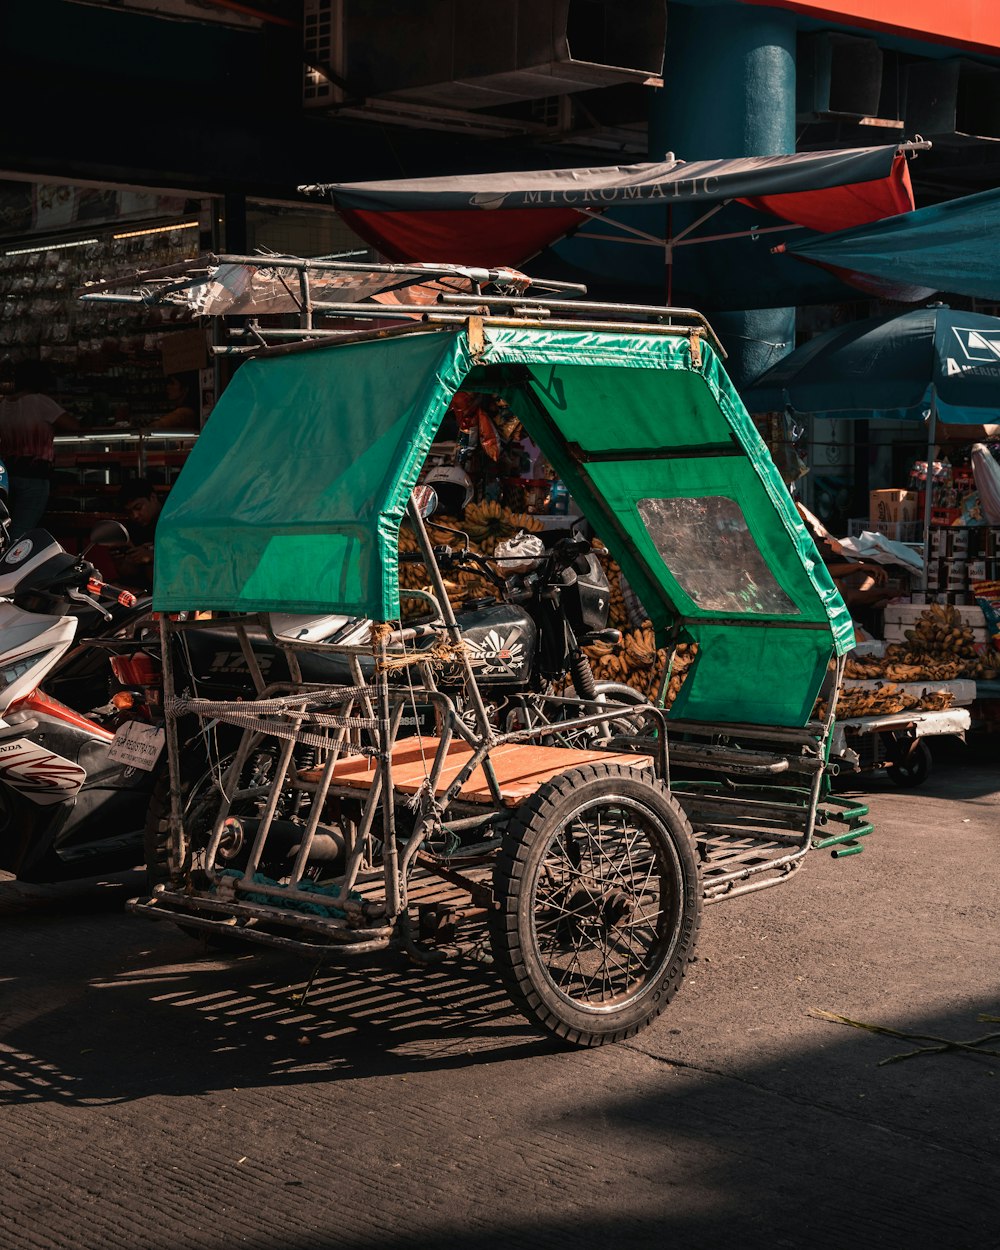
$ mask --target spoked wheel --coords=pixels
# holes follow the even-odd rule
[[[635,1035],[661,1012],[678,989],[695,946],[701,915],[701,886],[689,823],[663,784],[622,766],[600,764],[570,771],[544,785],[516,812],[495,867],[494,887],[499,909],[490,915],[493,955],[515,1004],[534,1024],[575,1046],[596,1046]]]
[[[926,743],[920,740],[911,743],[904,739],[897,742],[898,755],[888,768],[888,775],[891,781],[901,788],[914,788],[922,785],[931,772],[931,753]]]

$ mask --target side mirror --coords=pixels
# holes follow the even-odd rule
[[[128,546],[131,541],[129,533],[125,526],[120,522],[112,520],[104,520],[95,525],[89,536],[88,550],[96,544],[115,547]]]
[[[422,518],[426,519],[434,513],[438,506],[438,497],[434,488],[426,485],[418,485],[412,492],[410,498],[411,505]]]

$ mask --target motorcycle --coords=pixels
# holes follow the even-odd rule
[[[51,578],[58,579],[65,552],[46,530],[34,530],[23,536],[26,541],[0,545],[0,597],[9,598],[19,607],[29,611],[72,615],[78,622],[72,646],[46,676],[46,692],[77,711],[85,713],[108,699],[110,676],[106,653],[98,644],[114,639],[136,637],[152,625],[152,600],[149,594],[134,595],[128,603],[116,599],[96,604],[77,599],[68,600]],[[117,521],[103,521],[94,528],[80,558],[84,560],[95,545],[111,549],[128,547],[130,539],[127,529]]]
[[[656,731],[655,713],[641,714],[648,701],[639,691],[621,683],[597,682],[583,647],[596,641],[619,642],[619,630],[609,629],[610,587],[600,561],[602,552],[574,533],[555,533],[526,552],[523,535],[489,559],[474,551],[465,533],[429,520],[437,502],[432,488],[417,490],[428,526],[460,538],[460,547],[434,546],[434,558],[443,577],[457,570],[472,570],[496,592],[465,600],[454,616],[486,712],[497,731],[536,730],[539,743],[563,747],[626,746]],[[181,751],[179,772],[187,836],[184,865],[205,849],[225,777],[235,761],[239,735],[219,729],[208,753],[191,738]],[[371,646],[372,623],[365,619],[331,616],[304,617],[270,614],[270,632],[252,634],[253,657],[268,685],[290,680],[282,641],[359,649]],[[261,798],[281,765],[273,742],[251,748],[239,772],[240,819],[227,827],[216,850],[219,862],[231,868],[243,868],[264,806]],[[221,700],[234,697],[226,688],[246,666],[232,631],[222,622],[183,633],[192,672],[199,672],[198,697]],[[477,714],[462,665],[430,656],[441,635],[440,605],[423,591],[403,591],[403,595],[432,601],[433,611],[410,623],[412,652],[396,658],[418,660],[423,650],[434,660],[437,690],[451,700],[465,723],[474,730]],[[294,860],[311,807],[310,797],[283,791],[275,804],[263,871],[280,876]],[[170,880],[169,779],[163,767],[150,801],[146,843],[146,864],[151,888]],[[301,680],[315,686],[346,686],[355,679],[344,653],[301,650],[297,652]],[[437,733],[441,702],[415,694],[399,712],[399,737]],[[343,847],[318,835],[313,839],[310,876],[337,860]],[[292,754],[296,770],[305,773],[316,760],[314,747],[299,745]],[[376,674],[371,655],[355,657],[359,676],[369,682]],[[389,687],[408,684],[405,664],[388,674]],[[418,552],[400,552],[400,563],[424,563]],[[621,705],[621,717],[594,715]]]
[[[31,884],[60,882],[129,869],[144,862],[147,814],[160,774],[158,763],[163,744],[162,665],[159,633],[149,603],[102,581],[92,562],[66,551],[51,534],[39,528],[19,537],[0,558],[0,868]],[[222,629],[203,632],[176,650],[174,666],[186,687],[216,698],[253,698],[254,680],[231,636]],[[283,618],[278,625],[297,636],[328,640],[358,627],[345,616]],[[261,631],[253,640],[257,668],[277,681],[289,677],[280,648]],[[312,681],[340,680],[341,670],[319,655],[304,665]],[[216,742],[193,730],[188,753],[204,768]],[[94,698],[92,703],[77,702],[81,695]]]
[[[471,665],[494,723],[505,730],[552,724],[551,743],[566,746],[640,732],[642,721],[634,717],[566,732],[559,729],[559,719],[568,719],[607,704],[644,705],[648,698],[626,684],[596,680],[584,647],[597,642],[618,644],[621,632],[609,627],[611,589],[599,557],[608,554],[574,532],[557,532],[542,538],[522,533],[500,547],[491,559],[472,550],[467,534],[427,519],[428,527],[459,537],[462,546],[435,545],[434,554],[444,578],[454,571],[471,571],[494,588],[495,594],[465,600],[455,612],[464,642],[471,655]],[[440,680],[441,688],[459,698],[460,675],[457,666],[449,681],[447,670]],[[401,563],[420,562],[419,553],[403,552]],[[561,694],[567,697],[563,705],[552,700]]]
[[[109,705],[104,718],[85,716],[39,688],[72,646],[80,622],[68,610],[79,605],[110,617],[100,600],[116,601],[124,607],[134,606],[134,596],[103,583],[91,562],[67,552],[46,531],[36,530],[17,539],[0,560],[0,867],[29,882],[66,880],[131,867],[137,862],[135,840],[128,831],[141,826],[148,798],[147,774],[116,745],[119,708]],[[142,708],[128,711],[141,718]]]

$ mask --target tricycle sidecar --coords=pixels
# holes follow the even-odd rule
[[[576,320],[505,296],[497,311],[483,294],[476,306],[381,329],[258,339],[259,355],[244,364],[213,413],[171,494],[158,528],[154,607],[161,613],[168,762],[150,820],[151,895],[132,910],[214,935],[335,958],[397,946],[428,962],[461,945],[462,929],[483,922],[512,999],[537,1026],[576,1045],[594,1045],[632,1035],[656,1016],[677,990],[694,949],[703,904],[786,880],[814,845],[852,854],[865,831],[864,808],[823,801],[841,657],[853,640],[851,621],[724,370],[712,331],[696,313],[587,306]],[[697,657],[667,714],[664,695],[638,707],[543,693],[526,696],[539,715],[501,720],[481,688],[437,562],[426,507],[412,493],[440,420],[459,388],[500,393],[548,458],[641,597],[663,646],[697,645]],[[228,631],[254,679],[257,699],[227,702],[174,688],[169,659],[177,640],[196,630]],[[406,514],[430,575],[427,621],[401,621],[397,541]],[[350,639],[323,644],[275,633],[270,613],[342,613],[371,623]],[[301,658],[319,651],[340,656],[346,676],[333,685],[306,679]],[[285,652],[291,680],[270,683],[253,647],[260,634]],[[412,732],[418,706],[433,709],[433,732]],[[811,714],[822,687],[828,711],[820,722]]]

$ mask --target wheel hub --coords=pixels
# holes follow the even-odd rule
[[[563,901],[563,906],[570,915],[567,919],[567,926],[577,932],[584,924],[596,922],[607,929],[619,928],[631,920],[635,911],[635,900],[630,894],[619,888],[602,888],[594,881],[577,882],[567,893]]]

